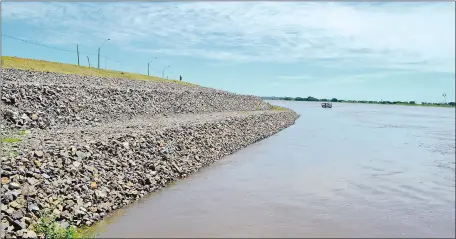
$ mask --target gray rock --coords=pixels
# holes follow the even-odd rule
[[[80,151],[77,151],[76,154],[77,157],[81,159],[83,159],[87,156],[84,152]]]
[[[13,190],[16,189],[20,189],[21,187],[22,186],[18,183],[12,182],[9,184],[9,188]]]
[[[73,165],[75,168],[79,168],[81,164],[80,162],[75,161],[74,163],[73,161]]]
[[[107,192],[103,190],[95,190],[95,195],[100,198],[104,198],[107,197]]]
[[[16,237],[17,235],[19,238],[23,238],[23,236],[26,232],[27,234],[27,230],[23,229],[16,231],[15,235],[16,233]]]
[[[37,181],[36,179],[32,177],[28,177],[26,180],[30,185],[34,185],[38,183],[38,179]]]
[[[40,150],[34,152],[34,156],[38,158],[42,158],[44,155],[43,151],[38,151]]]
[[[8,203],[16,199],[16,198],[13,193],[12,191],[8,191],[6,192],[5,192],[2,198],[2,203]]]
[[[14,212],[11,217],[16,220],[19,220],[23,218],[23,215],[21,211],[19,210],[18,210]]]
[[[28,206],[28,210],[32,212],[35,212],[40,210],[38,206],[39,205],[37,205],[33,203],[29,203]]]
[[[37,234],[32,230],[29,230],[25,233],[23,238],[29,238],[29,239],[33,238],[37,238]]]
[[[15,211],[15,209],[14,209],[10,207],[11,208],[7,208],[5,211],[5,214],[8,215],[12,215]]]
[[[63,221],[59,223],[60,225],[60,227],[64,228],[62,229],[67,229],[70,225],[67,221]]]
[[[10,207],[18,209],[16,208],[20,208],[20,204],[16,201],[12,201],[9,205]]]

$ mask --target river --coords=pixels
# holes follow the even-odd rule
[[[304,237],[455,237],[455,108],[396,106],[334,103],[332,109],[322,109],[318,103],[273,101],[274,104],[290,108],[302,115],[295,124],[273,136],[263,140],[217,162],[205,169],[128,207],[119,215],[111,217],[97,227],[99,237]]]

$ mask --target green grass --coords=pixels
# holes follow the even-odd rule
[[[272,110],[281,111],[286,111],[289,109],[286,108],[274,105],[271,105],[272,109]]]
[[[9,153],[9,157],[14,158],[20,155],[18,151],[12,150],[14,151],[10,151]]]
[[[28,130],[20,130],[19,133],[20,136],[24,136],[30,133],[30,131]]]
[[[125,72],[110,70],[100,69],[92,67],[81,66],[69,64],[39,60],[15,57],[7,56],[2,56],[2,67],[19,69],[26,70],[32,70],[46,72],[51,72],[77,75],[102,77],[121,78],[136,80],[146,80],[167,82],[180,84],[187,85],[197,85],[190,83],[186,82],[177,80],[168,80],[153,76],[149,76],[135,73]]]
[[[17,143],[22,141],[22,139],[18,138],[9,137],[7,138],[3,138],[1,141],[4,143]]]
[[[35,224],[33,228],[36,233],[39,234],[44,234],[46,238],[51,239],[62,239],[60,238],[69,239],[76,238],[76,234],[77,232],[76,227],[72,226],[67,227],[69,228],[64,228],[59,225],[55,220],[55,216],[49,214],[45,214],[44,216],[43,214],[37,224]]]

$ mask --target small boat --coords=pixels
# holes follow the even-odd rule
[[[322,108],[332,108],[332,103],[326,102],[321,104]]]

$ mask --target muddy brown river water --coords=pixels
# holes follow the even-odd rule
[[[273,103],[291,108],[301,115],[296,124],[267,139],[250,146],[171,186],[126,208],[120,215],[110,217],[95,228],[100,238],[117,237],[323,237],[455,237],[455,108],[447,108],[373,105],[333,103],[333,109],[322,109],[318,103],[273,101]]]

